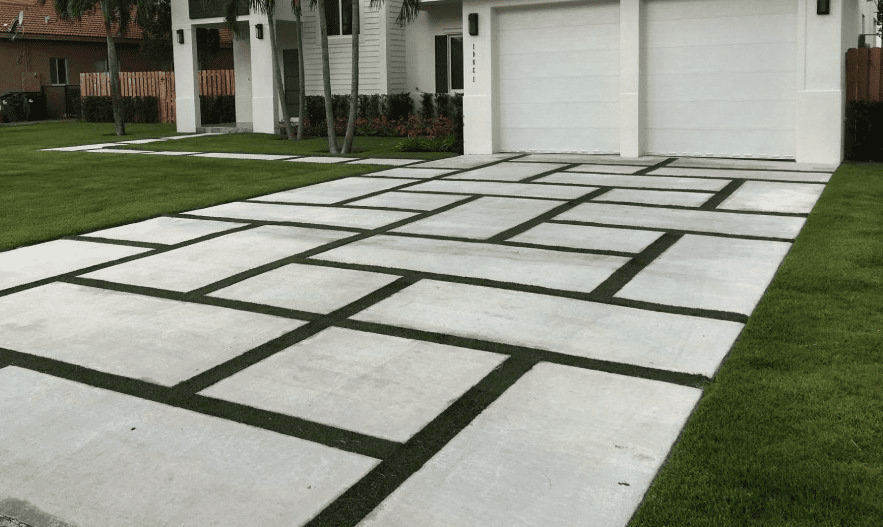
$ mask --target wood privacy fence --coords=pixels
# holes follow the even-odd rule
[[[847,83],[847,101],[883,101],[883,94],[881,88],[883,76],[883,69],[881,69],[881,54],[883,48],[854,48],[848,50],[846,63]]]
[[[160,122],[167,123],[175,122],[175,72],[120,72],[121,92],[123,97],[142,97],[149,96],[156,97],[158,102]],[[200,96],[220,96],[235,95],[235,79],[233,70],[207,70],[199,72]],[[110,78],[108,73],[104,72],[97,73],[80,73],[80,86],[81,96],[110,96]]]

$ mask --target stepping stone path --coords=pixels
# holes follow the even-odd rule
[[[181,155],[273,162],[372,163],[394,168],[1,252],[0,256],[0,525],[218,525],[621,526],[627,524],[712,377],[720,367],[831,176],[831,168],[791,163],[545,154],[468,156],[432,161],[177,152]],[[62,151],[150,153],[148,140],[55,149]]]

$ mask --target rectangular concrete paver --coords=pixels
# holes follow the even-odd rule
[[[241,153],[209,152],[211,153],[194,154],[194,157],[200,157],[224,159],[251,160],[259,160],[272,161],[285,160],[291,158],[292,155],[261,154]]]
[[[135,154],[144,154],[147,152],[143,150],[126,149],[118,148],[99,148],[101,149],[88,150],[88,152],[93,153],[98,153]]]
[[[639,188],[685,190],[716,191],[723,189],[731,181],[724,179],[707,179],[652,176],[592,174],[567,171],[556,173],[536,180],[537,183],[551,183],[618,187],[627,188]]]
[[[483,197],[476,200],[456,207],[421,220],[416,221],[394,229],[394,232],[479,239],[486,239],[530,220],[560,205],[559,202],[544,200],[501,197]]]
[[[147,220],[118,227],[91,232],[83,235],[112,239],[163,244],[177,244],[204,236],[240,227],[241,223],[184,218],[166,217],[161,216]]]
[[[652,171],[650,175],[722,178],[789,181],[800,182],[810,182],[825,183],[830,180],[831,173],[808,172],[743,170],[735,169],[687,168],[663,167]]]
[[[379,266],[516,283],[570,291],[590,292],[629,260],[625,257],[561,252],[541,249],[394,236],[376,236],[318,254],[315,259],[346,263]]]
[[[553,527],[593,526],[624,527],[646,491],[699,398],[701,390],[663,383],[541,363],[533,368],[358,525],[362,527],[534,526]]]
[[[211,207],[186,212],[198,216],[217,217],[248,220],[303,223],[360,229],[375,229],[411,217],[413,213],[394,211],[325,207],[305,205],[294,205],[248,202],[232,202]]]
[[[618,174],[633,174],[636,172],[645,168],[644,166],[614,165],[594,164],[584,164],[568,169],[568,171],[575,172],[601,173]]]
[[[463,195],[447,194],[440,194],[390,191],[385,193],[355,201],[348,204],[350,206],[410,209],[410,210],[425,211],[432,210],[446,206],[461,200],[470,196]]]
[[[686,235],[652,262],[618,292],[617,297],[671,305],[734,312],[749,315],[753,310],[771,281],[778,267],[792,245],[786,242],[732,239],[704,236]]]
[[[422,168],[422,164],[415,167],[401,167],[374,172],[366,175],[368,177],[410,178],[425,179],[449,174],[454,171],[450,169],[444,169]]]
[[[405,441],[443,411],[452,402],[504,360],[504,356],[475,350],[337,328],[330,328],[200,392],[206,395],[308,419],[341,428],[395,441]]]
[[[316,184],[253,198],[253,200],[312,204],[332,204],[400,186],[410,182],[418,181],[416,179],[406,180],[389,180],[366,177],[347,177]]]
[[[503,162],[497,164],[481,168],[474,169],[450,176],[446,179],[504,181],[513,182],[517,181],[546,172],[562,168],[567,165],[551,163],[533,163]]]
[[[165,385],[173,385],[303,325],[300,321],[216,307],[61,283],[53,283],[0,298],[0,347],[80,365],[101,371]]]
[[[568,200],[580,197],[596,189],[592,187],[577,187],[565,185],[553,185],[526,183],[515,183],[482,181],[452,180],[433,180],[408,187],[406,191],[435,192],[445,192],[465,194],[492,195],[519,197],[526,197]]]
[[[0,291],[6,289],[115,260],[150,251],[150,249],[72,240],[55,240],[49,242],[23,247],[0,253]]]
[[[700,207],[714,195],[709,193],[674,191],[627,189],[613,189],[593,199],[592,201],[603,202],[620,202],[691,207]]]
[[[408,159],[386,158],[364,158],[349,162],[349,164],[383,165],[398,166],[403,166],[419,162],[422,160],[416,159]]]
[[[299,264],[290,264],[245,280],[214,292],[210,296],[230,299],[310,312],[327,313],[340,308],[396,280],[400,276],[354,270]]]
[[[792,161],[723,159],[707,158],[679,158],[665,166],[674,167],[713,168],[747,169],[762,170],[812,171],[819,172],[826,172],[830,173],[836,170],[837,166],[819,164],[805,163],[796,163]]]
[[[712,376],[742,329],[742,324],[731,322],[642,310],[565,298],[478,286],[423,280],[357,314],[353,318],[366,321],[535,348],[578,356],[674,371]]]
[[[754,215],[713,211],[653,208],[637,206],[595,203],[585,203],[565,212],[553,219],[559,220],[666,229],[671,229],[748,236],[794,239],[805,222],[805,218],[764,215]]]
[[[655,231],[624,229],[564,224],[546,223],[537,226],[523,233],[510,238],[510,241],[542,245],[575,248],[579,249],[615,251],[636,253],[641,251],[659,238],[663,233]]]
[[[325,164],[333,164],[356,160],[359,158],[343,157],[321,156],[305,156],[286,160],[289,162],[318,163]]]
[[[348,232],[276,226],[263,226],[257,228],[229,234],[123,264],[110,267],[85,275],[89,278],[134,285],[184,292],[196,289],[233,275],[352,235]]]
[[[812,209],[824,190],[825,185],[818,184],[785,183],[761,181],[747,181],[717,207],[719,209],[808,214]]]
[[[542,162],[565,163],[596,164],[625,165],[650,166],[665,160],[665,157],[646,156],[635,158],[624,158],[617,155],[573,154],[532,154],[519,158],[518,161],[523,162]]]
[[[421,163],[414,167],[429,168],[467,169],[513,158],[517,154],[488,154],[486,155],[464,155]]]
[[[11,506],[2,512],[18,516],[16,508],[28,512],[28,519],[43,520],[35,525],[109,527],[241,525],[302,525],[377,464],[378,460],[338,450],[304,440],[12,367],[0,370],[0,410],[5,425],[0,426],[0,443],[6,447],[0,459],[0,503]]]

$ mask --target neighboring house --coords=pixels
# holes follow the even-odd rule
[[[860,42],[860,46],[867,47],[881,47],[881,38],[878,32],[877,19],[877,0],[859,0],[860,6],[860,32],[862,36]]]
[[[395,24],[401,0],[387,0],[377,9],[362,0],[361,69],[360,86],[363,93],[463,91],[466,153],[519,152],[575,152],[617,154],[625,157],[664,155],[794,159],[800,162],[835,164],[842,160],[845,98],[845,51],[859,43],[861,0],[594,0],[578,2],[554,0],[423,0],[419,19],[404,29]],[[234,59],[237,75],[237,121],[253,123],[254,132],[274,133],[278,119],[269,42],[266,36],[266,16],[245,10],[239,22],[244,39],[234,41]],[[184,43],[175,45],[179,131],[194,131],[199,122],[192,33],[196,27],[219,27],[223,11],[206,6],[211,0],[173,0],[173,27],[181,31]],[[333,92],[348,93],[351,36],[346,33],[348,0],[327,0],[338,13],[329,36]],[[317,13],[304,9],[304,44],[307,94],[322,94]],[[296,82],[296,36],[288,2],[280,2],[276,12],[286,82]]]

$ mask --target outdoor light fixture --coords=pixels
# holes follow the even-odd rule
[[[817,0],[817,15],[826,15],[830,14],[830,0]]]
[[[468,16],[469,36],[478,36],[478,13],[470,13]]]
[[[259,39],[263,39],[264,37],[263,28],[263,24],[256,24],[255,26],[256,34],[256,38]]]
[[[184,33],[183,29],[179,29],[175,31],[177,35],[177,40],[179,44],[184,44]]]

